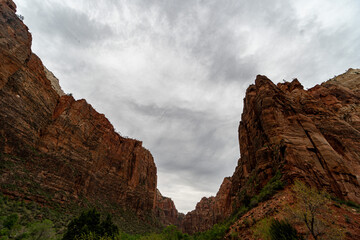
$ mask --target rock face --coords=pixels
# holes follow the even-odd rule
[[[95,204],[117,206],[134,211],[142,217],[151,212],[156,214],[164,224],[180,225],[183,230],[189,233],[203,231],[228,217],[266,184],[276,172],[281,172],[283,180],[290,182],[297,178],[319,188],[323,188],[333,195],[340,198],[360,203],[360,70],[350,69],[344,74],[306,91],[297,80],[276,85],[264,76],[257,76],[255,83],[248,88],[244,102],[244,108],[239,128],[240,159],[232,177],[225,178],[216,196],[202,199],[197,205],[195,210],[189,213],[182,220],[182,215],[178,213],[171,199],[164,197],[156,189],[157,182],[156,169],[151,153],[143,147],[140,141],[121,137],[104,115],[98,113],[84,100],[76,100],[68,95],[64,95],[55,78],[44,67],[40,59],[31,52],[31,36],[27,28],[15,14],[16,6],[11,0],[0,0],[0,191],[6,194],[29,199],[44,203],[54,202],[60,204],[72,202],[77,203],[88,201]]]
[[[143,147],[140,141],[132,139],[124,138],[115,132],[113,127],[103,114],[99,114],[84,100],[75,101],[73,97],[64,94],[53,80],[51,74],[44,67],[40,59],[31,52],[31,36],[27,28],[15,14],[16,6],[11,0],[0,0],[0,159],[0,189],[3,193],[30,199],[45,203],[50,202],[63,203],[87,201],[98,204],[119,206],[134,211],[139,215],[143,215],[154,210],[156,206],[156,188],[157,182],[156,167],[151,153]]]
[[[276,85],[264,76],[257,76],[255,83],[247,89],[242,116],[239,128],[239,140],[241,157],[233,175],[229,180],[231,182],[224,192],[221,187],[216,198],[202,199],[194,211],[187,214],[183,224],[184,230],[190,233],[207,229],[216,223],[230,216],[233,208],[238,208],[251,196],[255,195],[269,180],[277,171],[281,171],[284,181],[290,182],[297,178],[319,188],[323,188],[336,197],[360,203],[360,75],[360,70],[350,69],[346,73],[308,90],[304,90],[302,85],[296,80]],[[222,209],[223,213],[217,213],[215,209]],[[220,194],[225,201],[217,199]]]
[[[296,196],[289,186],[284,189],[285,190],[280,191],[268,200],[260,203],[257,207],[253,208],[240,217],[230,226],[229,230],[223,239],[229,240],[238,239],[255,240],[259,239],[259,236],[255,236],[254,231],[257,227],[260,221],[266,218],[283,219],[288,214],[283,210],[293,206],[297,202]],[[332,227],[345,229],[343,239],[349,240],[360,239],[360,229],[358,225],[360,221],[360,213],[353,208],[342,205],[338,205],[331,203],[326,206],[331,214],[331,221],[335,223]],[[303,235],[305,239],[309,239],[307,228],[302,224],[291,224],[296,227],[297,231]],[[323,239],[330,239],[325,237],[323,235]]]
[[[231,185],[231,178],[228,177],[223,180],[223,182],[216,196],[207,198],[203,197],[199,203],[197,203],[195,210],[192,211],[186,214],[184,219],[182,223],[182,229],[184,232],[191,233],[201,232],[206,230],[213,225],[219,222],[224,219],[224,216],[228,216],[231,214],[232,210],[230,195]]]
[[[44,71],[46,75],[47,79],[49,79],[51,83],[52,87],[59,95],[60,96],[66,95],[65,94],[63,90],[62,90],[58,80],[53,73],[44,66]]]
[[[179,227],[180,227],[184,214],[178,212],[173,201],[170,198],[162,196],[162,195],[159,190],[157,190],[156,201],[156,207],[155,211],[156,215],[163,225],[167,226],[170,225],[175,225]]]

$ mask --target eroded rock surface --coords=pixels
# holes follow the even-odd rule
[[[326,190],[336,197],[360,203],[360,130],[359,126],[360,114],[360,70],[350,69],[346,73],[306,91],[297,79],[290,82],[274,84],[265,76],[257,76],[255,83],[247,89],[242,116],[239,128],[239,140],[241,156],[234,173],[230,179],[231,185],[224,195],[220,187],[219,194],[228,200],[222,201],[216,198],[202,199],[198,204],[195,210],[186,215],[183,224],[184,230],[191,233],[208,229],[214,224],[229,217],[233,209],[239,208],[250,197],[255,195],[271,178],[279,170],[282,174],[283,181],[291,182],[295,179],[301,179],[309,184]],[[217,213],[215,209],[222,209],[222,213]]]
[[[156,209],[155,211],[156,215],[160,220],[162,224],[166,226],[170,225],[174,225],[180,227],[184,214],[178,212],[173,201],[170,198],[162,196],[162,195],[159,190],[157,190],[156,201]]]
[[[222,184],[216,196],[207,198],[203,197],[199,203],[197,203],[195,210],[192,211],[186,214],[183,220],[182,225],[182,229],[184,232],[191,233],[201,232],[206,230],[213,225],[219,222],[224,219],[224,216],[228,216],[231,214],[232,210],[230,195],[231,185],[231,178],[228,177],[224,179]]]
[[[27,28],[15,14],[16,6],[11,0],[0,0],[0,145],[1,169],[0,184],[1,192],[6,194],[25,198],[45,203],[54,202],[61,204],[72,202],[77,203],[88,201],[94,204],[111,205],[128,209],[135,212],[139,215],[143,215],[154,210],[156,205],[156,189],[157,181],[155,164],[151,153],[143,147],[141,141],[121,137],[104,115],[97,112],[84,100],[74,100],[72,96],[64,95],[56,82],[51,83],[49,74],[38,57],[31,52],[31,36]]]

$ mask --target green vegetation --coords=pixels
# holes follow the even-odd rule
[[[274,175],[269,181],[260,191],[258,194],[252,197],[247,194],[247,189],[257,189],[258,187],[258,182],[256,173],[253,173],[246,183],[245,186],[238,196],[240,206],[243,206],[251,208],[250,209],[258,205],[258,203],[262,202],[267,200],[272,196],[279,190],[283,189],[283,188],[285,184],[281,179],[282,175],[280,171],[278,170],[277,170]]]
[[[286,220],[279,220],[271,218],[265,218],[261,220],[253,227],[253,235],[256,239],[271,240],[302,240],[304,239],[290,223]]]
[[[269,181],[261,190],[258,194],[251,198],[247,197],[249,200],[249,205],[244,205],[235,211],[230,218],[223,222],[218,224],[215,224],[210,230],[194,235],[194,240],[212,240],[223,239],[232,224],[233,224],[242,216],[247,212],[258,205],[258,203],[268,200],[272,196],[279,190],[283,189],[284,184],[281,180],[282,175],[278,170],[276,173]],[[245,219],[244,224],[250,225],[250,221],[246,220]]]
[[[286,220],[280,220],[282,221],[276,220],[272,220],[272,222],[269,229],[270,239],[273,240],[303,240],[304,238],[298,234],[297,230]]]
[[[57,235],[61,235],[69,219],[66,215],[58,211],[48,208],[42,207],[38,204],[31,202],[18,201],[10,199],[4,196],[0,196],[0,240],[11,239],[58,239]]]
[[[219,224],[215,224],[211,229],[201,233],[195,234],[193,237],[194,240],[212,240],[223,239],[229,229],[229,228],[233,222],[231,221],[226,221],[224,222]]]
[[[171,225],[167,227],[160,233],[151,233],[144,235],[132,235],[120,232],[120,233],[114,236],[106,236],[100,237],[97,235],[91,232],[86,234],[82,234],[78,237],[74,238],[76,240],[193,240],[193,238],[186,234],[182,234],[177,228],[176,226]]]
[[[360,205],[354,202],[350,201],[343,200],[335,197],[331,196],[331,200],[333,200],[334,201],[336,206],[340,207],[340,205],[345,205],[354,209],[358,212],[360,212]]]
[[[117,240],[201,240],[222,239],[225,235],[231,225],[251,208],[244,206],[236,211],[228,220],[222,223],[214,225],[210,230],[190,236],[181,232],[174,226],[165,227],[162,232],[157,232],[150,229],[153,233],[139,235],[126,233],[120,230],[109,216],[102,221],[100,214],[94,209],[89,210],[82,213],[77,217],[70,221],[69,217],[60,210],[55,210],[38,205],[34,203],[26,203],[23,201],[10,200],[6,197],[1,196],[0,201],[1,212],[0,221],[1,226],[0,237],[1,240],[10,239],[59,239],[93,240],[108,240],[112,239]],[[269,198],[279,187],[283,185],[280,180],[280,176],[277,174],[265,186],[258,195],[254,196],[251,200],[255,200],[259,202]]]
[[[264,218],[256,223],[252,230],[253,230],[253,236],[257,239],[269,240],[271,239],[270,232],[270,227],[272,223],[273,219],[268,218]]]
[[[110,230],[110,235],[107,230],[103,231],[104,230],[98,222],[97,217],[94,217],[94,213],[90,213],[91,216],[89,217],[89,212],[84,213],[74,222],[77,222],[80,218],[87,219],[89,225],[94,224],[94,219],[96,223],[94,228],[87,228],[84,232],[82,228],[78,228],[75,232],[74,230],[75,235],[71,236],[64,235],[63,239],[88,240],[193,240],[193,238],[186,234],[184,234],[178,230],[176,226],[171,225],[164,228],[162,232],[158,233],[152,233],[141,235],[135,235],[129,234],[122,232],[117,232],[115,235],[114,229]],[[75,229],[69,225],[69,229]],[[97,230],[101,233],[96,233]],[[87,231],[91,229],[94,231]],[[87,215],[87,217],[81,217]]]
[[[102,211],[98,212],[95,208],[85,211],[73,218],[65,213],[60,209],[52,209],[48,207],[43,207],[36,203],[12,200],[0,195],[0,240],[13,239],[48,239],[53,240],[57,239],[70,240],[74,239],[79,240],[210,240],[223,239],[226,234],[237,240],[236,232],[229,232],[230,226],[259,203],[268,199],[284,186],[280,173],[276,173],[272,179],[254,196],[250,198],[248,206],[243,206],[236,211],[226,220],[213,226],[210,230],[192,235],[184,234],[174,226],[168,226],[161,231],[147,229],[152,233],[134,233],[124,232],[119,224],[112,219],[109,215],[101,217]],[[308,235],[315,239],[342,239],[343,231],[335,226],[333,222],[329,222],[331,212],[327,206],[330,200],[328,194],[306,186],[300,182],[295,182],[293,189],[298,201],[288,209],[286,219],[280,221],[268,218],[262,219],[253,226],[254,237],[266,240],[282,239],[299,240],[303,239],[292,225],[303,225],[308,231]],[[256,221],[251,217],[243,220],[242,226],[251,227]],[[357,206],[344,200],[341,204],[346,204],[354,208]],[[346,222],[350,223],[351,219],[345,215]]]
[[[98,239],[102,237],[109,237],[113,238],[119,231],[117,226],[113,223],[110,215],[103,221],[100,220],[100,214],[94,209],[81,213],[79,217],[75,218],[70,222],[64,235],[62,240],[72,240],[78,238],[82,236],[91,234],[93,238]]]
[[[157,231],[150,228],[147,230],[154,232],[147,234],[131,234],[120,231],[109,215],[106,218],[102,219],[100,214],[94,209],[84,211],[77,217],[71,220],[72,216],[64,213],[63,209],[52,209],[48,207],[43,207],[34,202],[27,202],[10,199],[8,197],[0,195],[0,240],[15,239],[24,239],[29,240],[34,239],[45,240],[66,239],[89,240],[108,240],[112,239],[131,240],[174,240],[187,239],[192,240],[192,238],[178,230],[175,226],[169,226],[161,231]],[[134,216],[125,216],[124,219],[131,218]],[[134,230],[138,226],[134,226]]]
[[[305,226],[307,230],[308,235],[316,240],[321,239],[343,239],[343,230],[334,224],[333,220],[332,212],[328,206],[330,202],[330,198],[328,194],[324,191],[320,191],[315,188],[308,187],[303,182],[295,181],[293,188],[297,201],[295,205],[288,209],[289,213],[289,219],[292,223],[297,224],[301,224]]]
[[[284,188],[284,184],[281,180],[282,175],[279,170],[276,173],[270,180],[261,190],[259,194],[255,196],[251,199],[249,204],[250,208],[252,208],[258,205],[258,203],[262,202],[267,200],[272,196],[278,191]]]

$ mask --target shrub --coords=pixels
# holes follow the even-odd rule
[[[268,218],[264,218],[257,223],[256,224],[253,228],[253,234],[256,239],[258,239],[260,238],[264,240],[271,240],[269,230],[272,223],[272,219]]]
[[[94,209],[81,213],[79,217],[72,220],[69,224],[66,232],[63,237],[63,240],[72,240],[76,238],[79,239],[83,238],[88,239],[98,239],[103,236],[114,237],[118,232],[118,227],[112,223],[111,217],[108,215],[105,221],[101,222],[100,219],[100,214]]]
[[[341,228],[333,224],[332,219],[333,219],[331,210],[328,206],[329,200],[328,194],[324,191],[320,191],[315,188],[308,187],[303,183],[299,181],[295,181],[294,185],[292,189],[296,196],[297,200],[296,204],[289,209],[290,220],[296,223],[305,225],[309,235],[315,240],[322,239],[343,239],[343,232]]]
[[[13,214],[9,215],[5,220],[4,219],[3,226],[6,228],[10,230],[11,230],[18,221],[19,218],[17,214]]]
[[[298,234],[297,230],[289,223],[287,221],[283,220],[279,221],[280,220],[273,220],[271,224],[269,229],[270,239],[273,240],[303,240],[304,238]]]
[[[54,239],[54,238],[56,234],[53,228],[53,224],[52,221],[48,220],[45,220],[41,222],[36,222],[32,224],[28,227],[28,232],[24,234],[27,235],[28,235],[32,238],[30,239],[45,240]]]
[[[284,185],[284,181],[283,183],[281,180],[282,175],[280,171],[277,171],[276,173],[270,180],[261,190],[259,194],[253,197],[250,201],[250,207],[252,208],[258,205],[258,203],[262,202],[267,200],[272,196],[279,190],[283,189]]]
[[[171,226],[168,226],[163,230],[162,234],[164,235],[165,239],[172,240],[183,239],[183,235],[181,231],[179,231],[177,227],[173,225],[169,225]]]

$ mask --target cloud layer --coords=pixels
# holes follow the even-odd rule
[[[224,1],[184,0],[136,1],[124,0],[31,0],[15,0],[19,13],[25,16],[25,21],[33,35],[33,51],[40,56],[46,66],[60,79],[60,83],[65,92],[72,93],[77,98],[85,98],[100,112],[105,113],[118,131],[123,135],[140,139],[153,154],[158,168],[158,187],[163,194],[172,198],[180,211],[185,212],[193,209],[202,196],[215,195],[224,177],[232,175],[239,157],[237,130],[242,108],[242,102],[247,86],[253,82],[257,74],[265,74],[275,82],[297,78],[308,88],[343,72],[350,67],[360,67],[360,2],[355,0],[330,1],[322,0],[282,1],[234,0]]]

